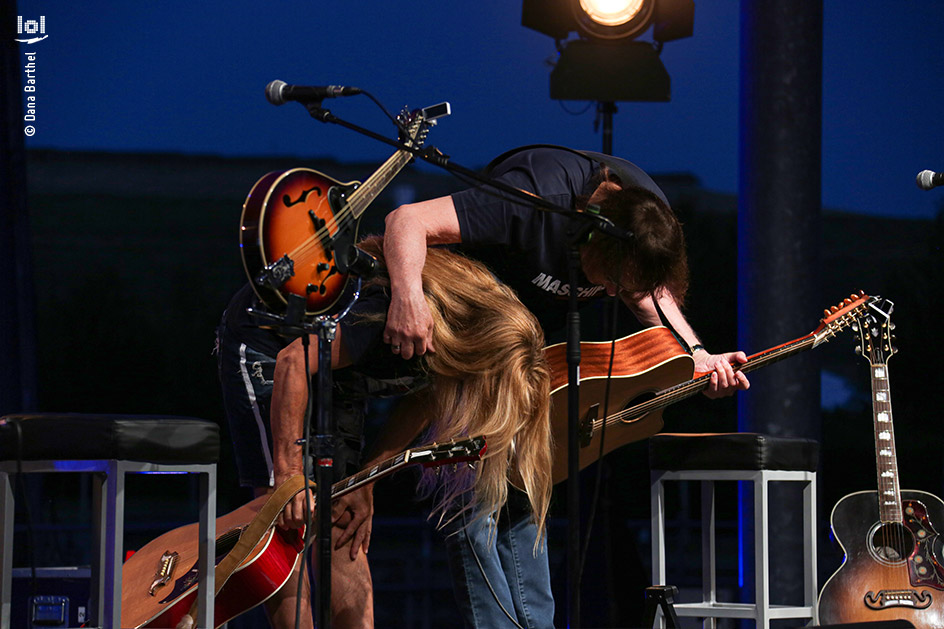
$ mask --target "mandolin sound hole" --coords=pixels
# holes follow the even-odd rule
[[[889,564],[903,563],[911,554],[915,545],[913,534],[901,523],[880,523],[871,530],[869,547],[871,555],[879,562]]]

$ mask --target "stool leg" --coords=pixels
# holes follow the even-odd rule
[[[715,487],[713,481],[701,481],[702,517],[702,602],[717,603],[716,576],[716,552],[715,541],[716,537],[715,518]],[[706,618],[702,626],[708,629],[715,629],[717,625],[715,618]]]
[[[812,621],[814,625],[819,625],[816,606],[817,588],[817,538],[816,505],[817,496],[816,485],[816,477],[814,472],[811,479],[804,488],[803,494],[805,533],[804,547],[805,553],[804,559],[805,589],[804,605],[809,606],[813,609],[813,616]]]
[[[109,469],[106,482],[106,500],[107,518],[105,524],[105,540],[104,586],[102,593],[105,597],[104,606],[103,626],[107,629],[118,629],[121,625],[121,585],[124,520],[124,503],[125,469],[121,461],[111,460],[108,465]]]
[[[198,587],[198,602],[197,627],[210,629],[214,628],[215,596],[215,556],[216,534],[216,469],[214,464],[207,472],[198,474],[199,482],[200,507],[199,542],[199,569],[200,579]]]
[[[761,471],[754,476],[754,490],[755,576],[755,597],[757,629],[769,629],[769,581],[768,577],[769,563],[769,548],[767,518],[768,512],[768,485],[765,473]]]
[[[653,572],[653,585],[666,585],[665,548],[665,524],[664,501],[664,486],[661,474],[652,473],[650,494],[651,498],[651,524],[652,528],[651,541],[651,548]],[[663,626],[664,618],[658,624],[659,628]]]
[[[2,527],[2,548],[0,548],[0,628],[9,629],[11,621],[12,562],[14,523],[14,496],[9,474],[0,472],[0,505],[2,505],[2,513],[0,513],[0,527]]]
[[[91,626],[100,627],[105,627],[105,579],[107,555],[106,550],[107,546],[108,498],[107,474],[94,472],[91,476],[92,486],[92,540],[90,583],[90,616]]]

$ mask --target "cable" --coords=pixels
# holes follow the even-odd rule
[[[484,567],[475,550],[474,545],[468,532],[468,523],[466,519],[466,510],[463,508],[461,512],[463,520],[463,534],[469,547],[471,553],[477,564],[481,574],[491,593],[496,603],[502,611],[515,626],[519,629],[526,629],[517,622],[516,618],[512,616],[500,601],[496,591],[486,573]],[[510,512],[507,512],[507,504],[505,505],[506,515],[510,520]]]
[[[409,132],[399,120],[388,111],[380,101],[369,92],[365,90],[362,90],[362,94],[368,96],[395,125],[399,131],[409,137]]]
[[[608,409],[613,366],[615,354],[616,330],[616,325],[619,298],[611,298],[612,308],[609,335],[611,339],[610,357],[604,395],[603,420],[600,435],[600,441],[597,467],[595,477],[593,497],[592,497],[584,543],[580,558],[580,565],[577,582],[581,580],[586,560],[592,529],[599,500],[604,462],[604,453],[605,435],[607,422],[605,420],[608,416]]]

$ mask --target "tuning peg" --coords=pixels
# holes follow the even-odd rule
[[[846,305],[852,304],[853,300],[852,298],[847,298],[842,302]]]
[[[824,309],[824,316],[827,317],[830,315],[830,310],[828,309]]]
[[[861,346],[857,345],[855,347],[855,353],[858,354],[862,354],[862,350]]]
[[[890,330],[894,330],[896,328],[896,324],[894,322],[890,322],[889,324],[889,328]]]
[[[858,323],[854,322],[850,326],[852,331],[858,331],[859,329]]]

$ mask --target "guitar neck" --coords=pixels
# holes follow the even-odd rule
[[[348,197],[348,207],[355,219],[359,218],[364,211],[399,172],[408,164],[413,156],[407,151],[400,150],[389,158],[353,192]]]
[[[893,424],[887,364],[870,363],[873,413],[873,422],[876,452],[876,464],[879,498],[880,518],[882,522],[901,522],[903,518],[901,507],[899,478],[897,464],[897,457]]]
[[[342,496],[411,464],[413,450],[407,450],[392,457],[333,484],[332,489],[332,498],[337,498]]]
[[[711,374],[707,373],[688,381],[658,392],[653,398],[628,410],[632,411],[631,419],[648,413],[694,395],[706,389],[710,383]],[[734,366],[735,370],[747,373],[774,363],[811,348],[817,343],[816,334],[811,334],[795,340],[750,356],[746,363]]]

